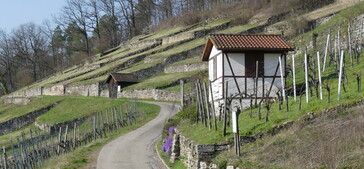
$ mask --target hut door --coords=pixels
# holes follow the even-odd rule
[[[109,84],[109,98],[117,98],[117,85],[115,84]]]
[[[251,52],[249,53],[245,53],[245,72],[247,77],[256,77],[256,61],[258,61],[258,67],[259,77],[265,76],[264,75],[264,53]]]

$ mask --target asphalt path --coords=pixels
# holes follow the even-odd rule
[[[160,106],[161,108],[160,112],[157,117],[149,122],[143,126],[120,137],[114,140],[103,147],[99,154],[97,161],[97,169],[164,169],[165,167],[158,157],[155,150],[155,146],[157,142],[161,136],[163,125],[167,119],[173,115],[178,112],[179,107],[173,105],[173,103],[153,102],[146,102],[147,103],[154,104]]]

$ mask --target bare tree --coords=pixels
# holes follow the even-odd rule
[[[63,11],[61,15],[57,18],[55,18],[56,22],[64,27],[67,27],[72,22],[79,32],[79,33],[83,35],[83,41],[85,41],[85,51],[88,57],[89,55],[90,57],[91,47],[88,35],[89,29],[91,27],[93,27],[89,17],[90,13],[88,6],[85,0],[67,0],[66,2],[66,6],[63,7]]]
[[[6,80],[8,84],[8,85],[3,84],[4,87],[7,86],[7,90],[13,91],[12,90],[14,89],[13,74],[13,70],[16,63],[15,60],[15,56],[13,48],[10,37],[7,35],[5,31],[0,30],[0,65],[1,67],[4,71],[4,76],[5,74],[7,76]]]
[[[13,31],[13,35],[12,41],[15,52],[15,56],[22,60],[22,64],[30,65],[32,71],[33,81],[37,81],[41,75],[37,73],[46,73],[40,70],[40,66],[44,66],[49,65],[43,62],[46,60],[47,54],[47,43],[48,45],[47,39],[44,35],[40,27],[32,23],[28,23],[20,26],[19,28]]]

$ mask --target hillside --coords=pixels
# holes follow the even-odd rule
[[[16,97],[44,95],[72,95],[95,96],[108,96],[108,89],[105,80],[110,73],[132,73],[142,82],[123,89],[124,92],[120,93],[120,97],[158,98],[151,91],[136,95],[130,94],[133,90],[156,89],[161,89],[160,95],[168,95],[163,91],[179,91],[177,83],[182,79],[188,83],[194,80],[189,77],[194,77],[206,71],[207,67],[206,63],[202,63],[199,58],[207,37],[211,33],[241,34],[264,33],[279,33],[282,28],[293,28],[291,20],[287,14],[280,14],[276,16],[261,16],[257,19],[253,17],[249,24],[241,25],[234,25],[231,19],[218,19],[204,23],[200,23],[189,26],[183,26],[171,28],[145,35],[138,36],[114,49],[111,49],[101,54],[96,55],[86,61],[82,64],[70,68],[10,94],[4,97]],[[344,2],[341,1],[336,4],[330,5],[320,9],[298,16],[301,18],[305,18],[312,26],[320,24],[338,12],[359,2],[347,3],[343,6]],[[176,100],[179,98],[178,93],[172,93],[173,97],[158,97],[163,100]],[[286,34],[293,37],[290,29]]]
[[[3,133],[0,137],[0,144],[8,148],[12,145],[8,140],[30,130],[37,130],[47,125],[61,124],[83,118],[87,119],[82,127],[87,129],[91,123],[91,117],[100,112],[108,112],[121,105],[127,105],[135,101],[130,98],[162,100],[160,101],[180,101],[180,80],[185,81],[185,89],[193,94],[195,88],[194,84],[197,79],[206,80],[208,67],[206,62],[201,62],[201,54],[209,34],[215,33],[228,34],[255,34],[270,33],[279,34],[283,32],[286,37],[297,50],[289,55],[288,64],[293,54],[297,60],[296,70],[300,99],[304,100],[302,89],[304,84],[303,68],[303,54],[306,48],[308,53],[314,56],[317,49],[323,54],[326,43],[327,33],[331,30],[333,37],[340,24],[342,31],[342,48],[347,47],[347,28],[350,21],[354,39],[362,43],[364,16],[364,2],[355,0],[346,1],[342,0],[319,9],[298,14],[283,13],[270,15],[260,13],[252,17],[247,24],[238,24],[234,18],[220,18],[191,25],[174,27],[143,35],[137,36],[115,48],[93,56],[79,65],[74,66],[2,97],[0,105],[0,123],[5,123],[14,119],[27,115],[44,108],[46,112],[33,118],[37,123],[30,123]],[[343,138],[335,138],[332,134],[325,138],[317,138],[312,135],[322,132],[329,134],[331,123],[338,123],[339,128],[335,133],[341,133],[354,130],[353,135],[343,136],[351,138],[362,145],[362,138],[353,136],[363,134],[356,129],[362,126],[360,107],[348,109],[349,115],[342,115],[343,111],[333,115],[321,114],[324,109],[334,108],[340,104],[349,105],[362,100],[362,93],[357,92],[356,74],[364,68],[362,61],[355,63],[354,67],[348,66],[351,62],[348,52],[346,52],[346,87],[348,91],[342,93],[342,100],[337,100],[337,76],[336,69],[332,63],[322,75],[324,80],[331,88],[331,103],[327,102],[328,93],[324,93],[325,100],[319,100],[311,93],[312,103],[299,105],[291,99],[287,104],[291,107],[289,111],[279,110],[278,103],[273,103],[268,122],[257,118],[255,113],[254,118],[248,117],[248,110],[244,110],[239,120],[244,125],[240,126],[241,134],[247,136],[256,136],[261,133],[268,132],[288,122],[295,122],[294,127],[275,136],[270,136],[241,148],[247,161],[233,158],[231,154],[223,154],[214,159],[214,163],[251,167],[267,167],[271,163],[278,167],[290,168],[300,164],[287,156],[299,154],[297,158],[312,160],[304,155],[316,148],[309,145],[300,145],[303,138],[307,137],[323,144],[332,139],[337,139],[335,144],[345,147],[350,147],[354,154],[347,155],[347,151],[336,150],[332,147],[325,147],[334,153],[343,152],[342,156],[334,156],[327,159],[327,163],[312,163],[312,167],[326,166],[335,158],[350,160],[346,163],[339,163],[338,166],[364,166],[357,159],[362,159],[362,147],[351,147],[350,143],[343,143]],[[208,144],[225,141],[234,135],[229,132],[224,138],[221,134],[221,122],[217,132],[208,130],[202,125],[191,125],[191,120],[197,110],[190,108],[174,118],[180,120],[178,126],[181,132],[197,144]],[[124,88],[118,94],[119,99],[108,99],[109,93],[108,86],[105,82],[110,73],[132,73],[141,82]],[[137,125],[142,125],[155,116],[159,108],[140,102],[140,111],[146,114],[148,118]],[[267,159],[270,153],[281,153],[286,150],[274,148],[275,144],[298,148],[296,152],[291,149],[283,156],[272,157]],[[304,119],[309,111],[320,114],[317,119],[312,119],[306,126]],[[292,75],[290,72],[286,86],[292,86]],[[315,45],[313,41],[312,34],[318,34]],[[27,105],[3,104],[3,102],[19,103]],[[88,157],[82,157],[82,164],[87,163]],[[360,51],[358,58],[363,58],[362,47]],[[288,87],[289,93],[292,99],[292,88]],[[100,148],[101,143],[97,142],[96,148]],[[258,108],[254,107],[253,112],[258,112]],[[286,164],[279,160],[286,159]],[[286,137],[288,141],[281,141]]]

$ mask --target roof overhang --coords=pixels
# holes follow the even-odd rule
[[[238,53],[239,52],[243,53],[246,52],[259,51],[264,52],[285,53],[290,51],[294,51],[295,50],[291,47],[292,48],[236,48],[220,47],[217,45],[215,45],[215,44],[211,37],[209,37],[206,44],[202,54],[201,60],[204,61],[208,61],[209,59],[209,57],[214,46],[216,47],[216,49],[221,51],[225,53],[228,52]]]

